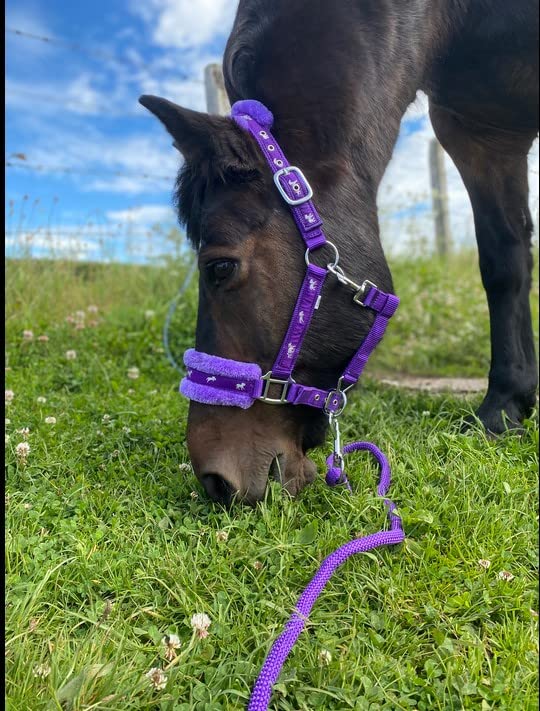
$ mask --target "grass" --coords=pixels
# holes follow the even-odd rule
[[[6,408],[6,662],[6,701],[10,711],[62,709],[209,711],[243,709],[268,648],[279,633],[298,596],[323,557],[354,536],[374,532],[384,525],[384,507],[374,494],[377,471],[365,453],[352,456],[348,467],[354,495],[326,488],[322,477],[296,500],[287,499],[273,483],[264,502],[253,510],[242,507],[228,513],[207,503],[189,470],[185,439],[186,404],[177,392],[178,377],[163,356],[160,339],[163,317],[183,270],[10,261],[7,268],[7,383],[14,399]],[[370,438],[388,454],[394,471],[391,495],[400,508],[407,536],[405,545],[352,558],[330,581],[289,659],[273,696],[272,708],[282,711],[325,709],[340,711],[498,709],[521,711],[537,708],[538,685],[537,504],[538,431],[536,417],[526,423],[524,435],[488,440],[479,428],[460,435],[460,421],[479,401],[404,392],[382,386],[368,376],[345,418],[345,440]],[[489,350],[484,303],[474,260],[465,254],[444,267],[434,260],[394,263],[396,287],[404,302],[370,371],[485,375]],[[177,353],[191,343],[196,302],[192,288],[176,313],[173,345]],[[189,622],[198,611],[212,619],[207,639],[197,639]],[[162,637],[176,633],[182,642],[174,661],[165,660]],[[86,311],[84,330],[64,318],[92,303],[99,305],[98,317]],[[152,667],[162,667],[168,679],[165,689],[154,689],[145,675]],[[24,466],[14,452],[28,426],[29,456]],[[313,454],[322,473],[326,450]],[[51,667],[48,676],[35,676],[38,664]],[[141,377],[131,380],[126,372],[136,365]],[[22,329],[33,329],[34,340],[23,340]],[[449,334],[467,334],[448,346]],[[67,350],[76,350],[76,360],[65,359]],[[505,570],[515,576],[509,581],[498,577]],[[49,335],[48,343],[36,340],[40,332]],[[490,560],[487,570],[477,561]]]

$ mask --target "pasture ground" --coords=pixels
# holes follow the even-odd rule
[[[7,388],[14,396],[6,408],[6,701],[10,711],[61,709],[209,711],[243,709],[266,652],[287,619],[295,601],[323,557],[354,536],[374,532],[386,523],[383,505],[374,495],[377,471],[365,453],[350,459],[349,473],[354,493],[327,490],[322,477],[293,502],[271,483],[266,501],[254,510],[241,507],[228,513],[207,503],[190,472],[184,438],[187,404],[177,393],[178,377],[162,354],[161,328],[168,301],[181,281],[183,270],[22,261],[7,262]],[[525,711],[537,708],[538,641],[537,540],[538,416],[525,423],[523,434],[488,440],[479,428],[460,435],[460,422],[481,399],[408,392],[379,384],[370,376],[395,372],[422,375],[486,376],[489,353],[487,311],[474,255],[462,253],[443,265],[435,259],[393,262],[393,270],[402,305],[346,417],[344,439],[370,439],[388,454],[393,470],[392,498],[398,505],[408,537],[404,545],[352,558],[334,577],[320,598],[275,690],[272,708],[284,711],[320,709],[364,711],[494,709]],[[179,355],[192,341],[196,300],[194,287],[187,293],[175,317],[173,347]],[[206,613],[211,620],[207,638],[199,639],[189,624],[194,613]],[[181,642],[174,659],[165,659],[162,637],[175,634]],[[145,673],[157,666],[167,676],[164,688],[154,688]],[[24,464],[15,452],[21,441],[31,446]],[[537,322],[538,278],[531,298]],[[313,453],[322,473],[326,451]]]

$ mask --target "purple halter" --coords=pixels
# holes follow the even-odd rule
[[[232,118],[238,125],[251,133],[261,149],[273,173],[275,185],[290,208],[306,247],[306,272],[287,332],[271,371],[263,375],[258,365],[240,362],[198,352],[192,349],[185,352],[184,361],[187,368],[187,377],[182,381],[180,391],[188,398],[207,404],[233,406],[248,408],[257,400],[272,404],[306,405],[324,410],[328,415],[340,412],[346,404],[346,391],[356,384],[371,353],[382,338],[389,319],[398,307],[399,300],[395,295],[384,293],[367,279],[360,286],[347,278],[338,263],[339,255],[336,247],[327,240],[322,229],[322,221],[311,200],[314,193],[300,168],[290,165],[270,131],[273,121],[272,113],[258,101],[248,100],[237,102],[232,108]],[[368,335],[347,366],[334,390],[325,390],[296,383],[292,376],[306,334],[313,316],[319,305],[322,287],[329,272],[335,275],[341,283],[353,287],[355,291],[353,302],[376,313],[376,317]],[[325,269],[310,263],[310,253],[328,244],[334,252],[333,260]]]
[[[272,171],[276,188],[289,207],[306,247],[306,272],[286,335],[272,369],[264,375],[259,365],[231,360],[189,349],[184,355],[187,374],[180,386],[180,392],[188,398],[205,404],[231,406],[247,409],[257,400],[270,404],[287,405],[304,405],[324,410],[334,435],[334,451],[327,460],[328,468],[326,480],[329,485],[344,484],[351,490],[342,466],[344,454],[359,450],[368,450],[375,456],[381,467],[378,495],[384,496],[390,484],[390,469],[386,458],[373,444],[358,441],[342,448],[338,419],[347,405],[346,392],[357,383],[370,355],[382,338],[389,320],[398,307],[399,299],[394,295],[383,292],[367,279],[360,285],[347,277],[339,264],[339,253],[335,245],[327,239],[322,229],[322,221],[312,202],[313,190],[299,167],[290,165],[270,131],[273,124],[273,115],[262,103],[251,99],[233,104],[231,115],[233,121],[252,135],[262,151]],[[301,348],[313,316],[319,306],[323,284],[330,272],[340,283],[354,290],[353,303],[376,313],[371,329],[350,361],[333,389],[325,390],[297,383],[292,377]],[[247,711],[265,711],[270,701],[273,684],[277,681],[282,665],[303,628],[312,606],[335,570],[351,555],[384,545],[399,543],[405,539],[400,519],[393,511],[396,506],[385,498],[391,529],[349,542],[325,559],[318,571],[300,598],[283,634],[276,640],[264,664],[251,696]],[[310,262],[310,254],[326,245],[333,250],[333,260],[324,269]]]

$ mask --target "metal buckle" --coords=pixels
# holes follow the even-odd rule
[[[283,199],[291,206],[298,206],[310,200],[313,196],[313,191],[303,172],[297,166],[290,166],[278,170],[274,175],[274,181]],[[308,193],[307,195],[296,199],[289,197],[282,185],[279,179],[282,175],[286,175],[292,171],[296,172],[304,183]]]
[[[286,398],[289,388],[295,381],[291,378],[288,380],[283,380],[275,378],[272,378],[272,372],[270,371],[260,378],[265,381],[263,392],[258,399],[269,404],[286,404],[287,402]],[[279,398],[268,397],[269,389],[271,385],[280,385],[282,388]]]
[[[363,300],[369,291],[370,288],[378,288],[374,283],[368,280],[365,280],[353,298],[353,302],[365,307]]]

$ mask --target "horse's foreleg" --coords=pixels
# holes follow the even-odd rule
[[[498,433],[521,422],[530,412],[535,403],[538,378],[529,300],[532,266],[531,245],[532,221],[528,205],[527,155],[535,136],[481,131],[465,126],[463,121],[439,108],[431,106],[430,111],[433,126],[438,139],[454,161],[461,175],[471,200],[474,216],[481,274],[488,301],[491,332],[491,362],[488,391],[477,413],[488,431]]]

